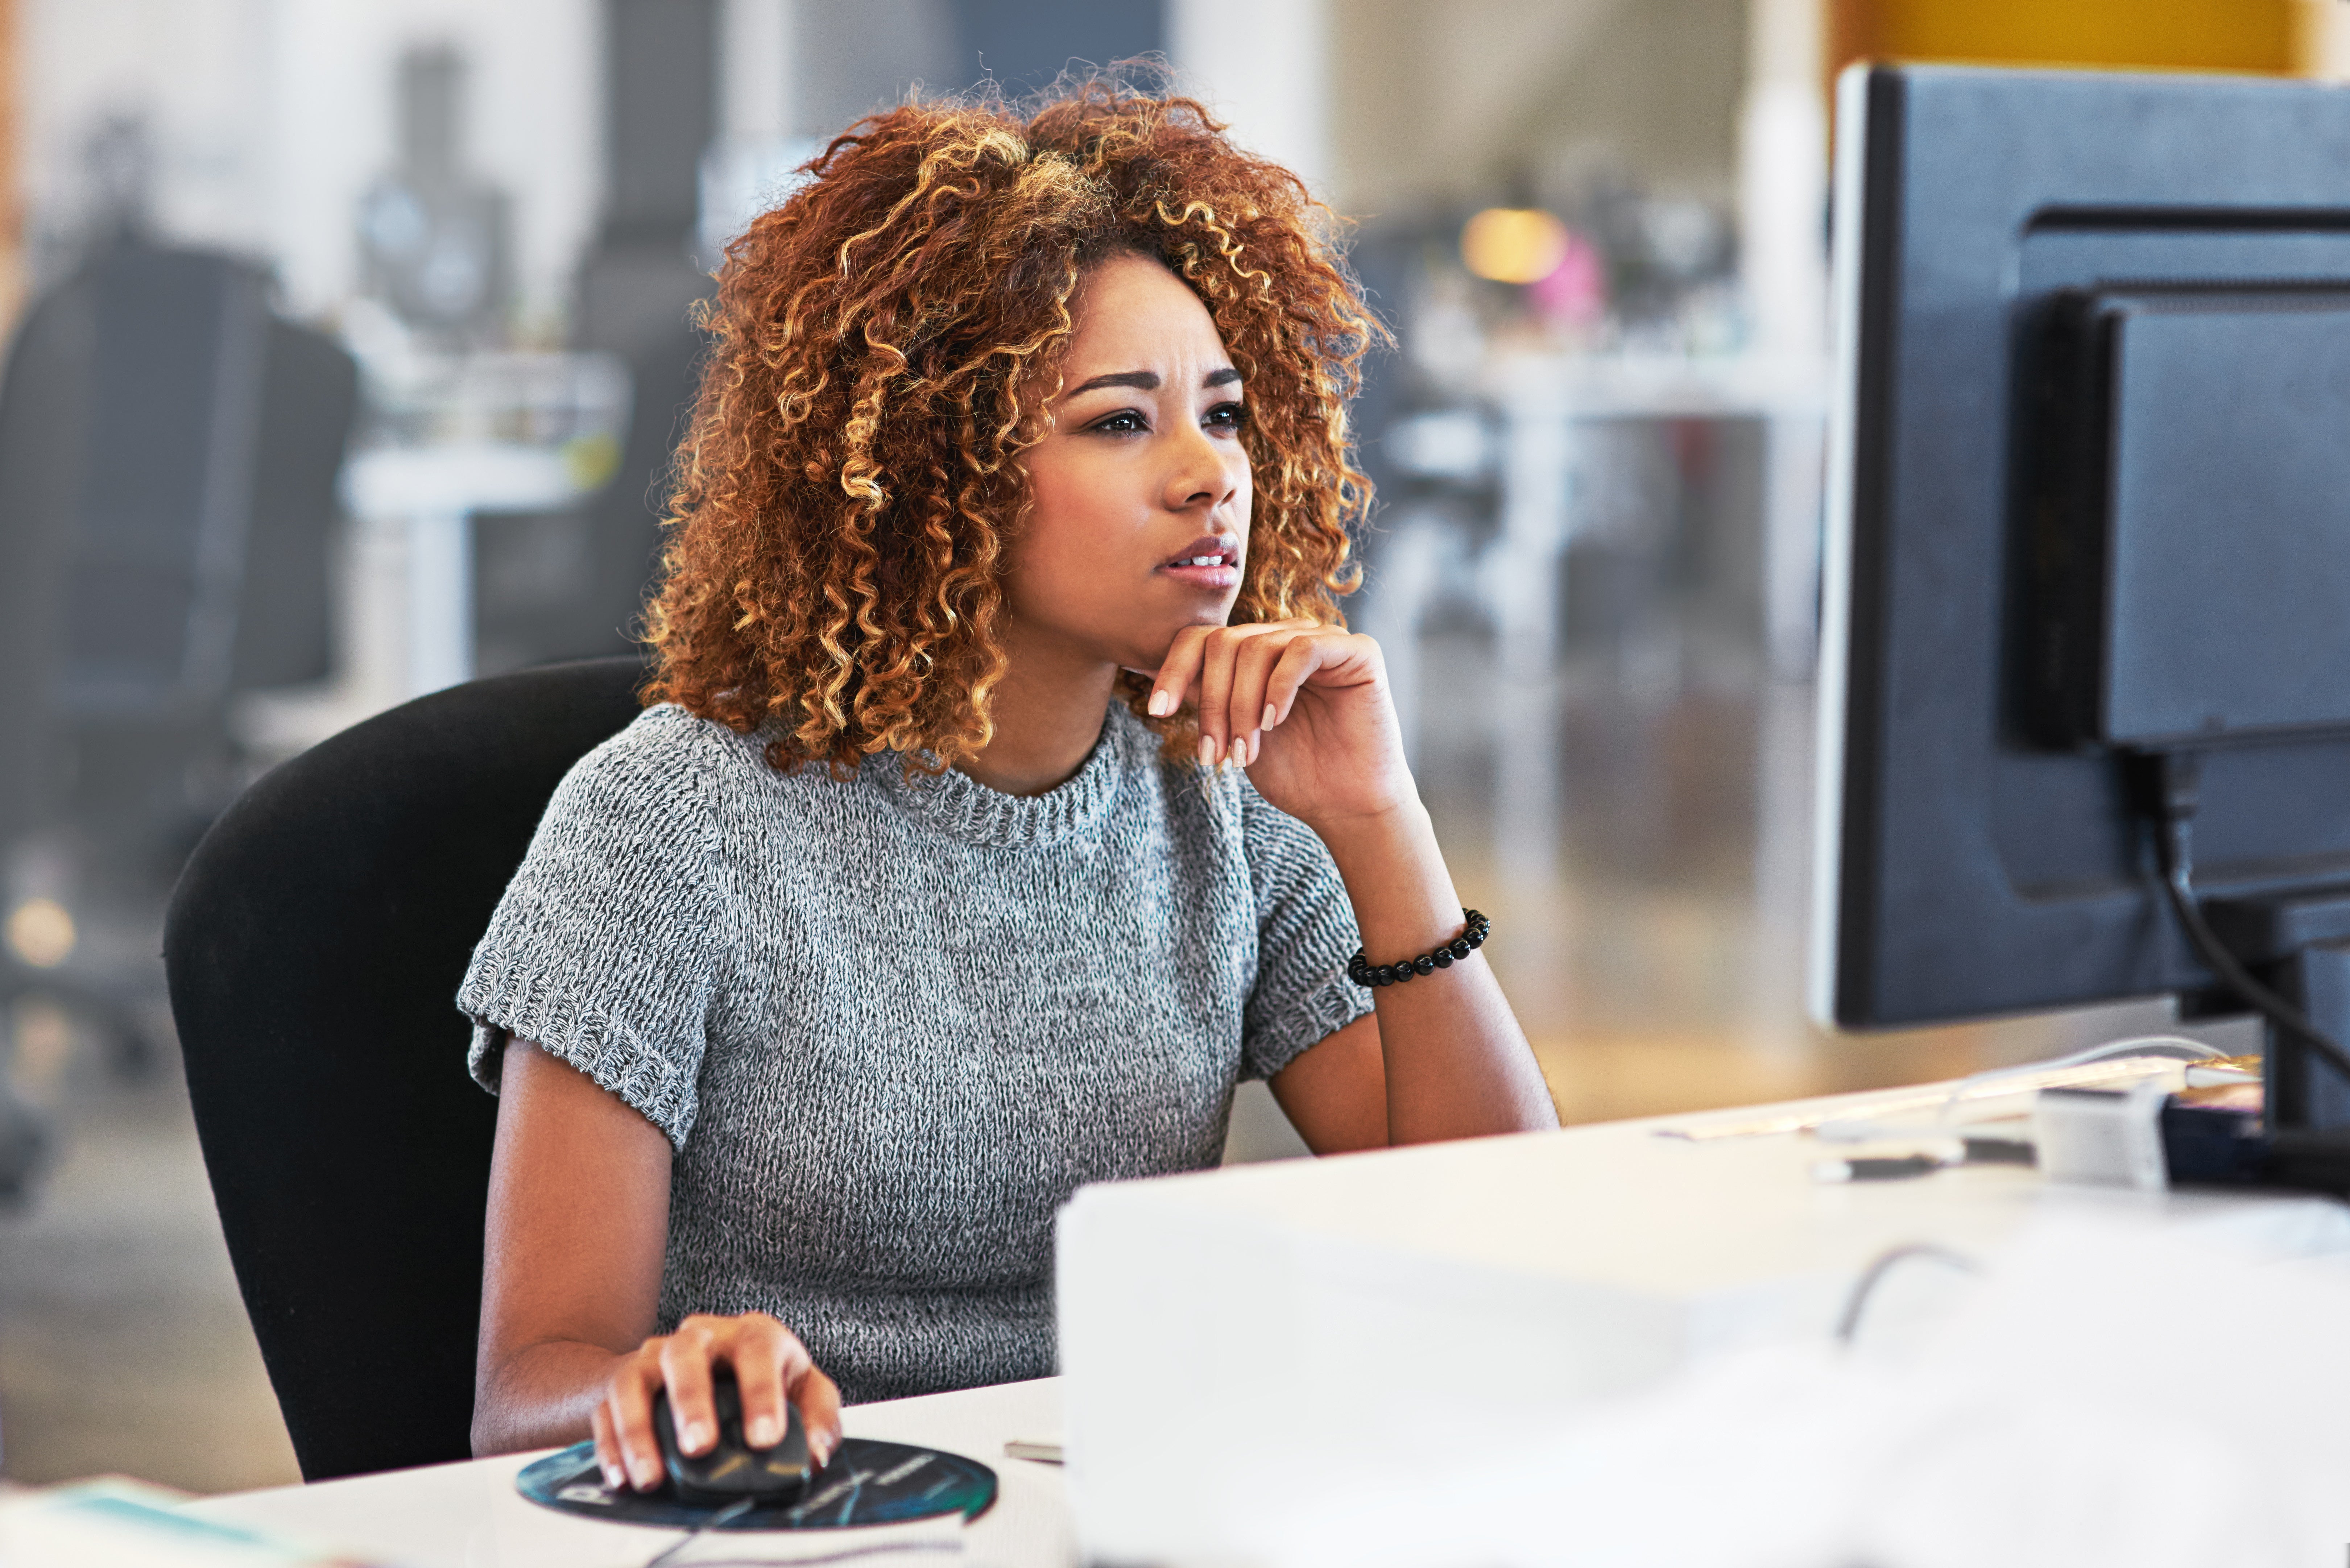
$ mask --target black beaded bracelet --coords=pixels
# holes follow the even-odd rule
[[[1461,936],[1424,955],[1388,965],[1370,966],[1363,950],[1358,949],[1347,966],[1347,977],[1360,987],[1374,988],[1409,981],[1466,960],[1470,953],[1482,946],[1491,929],[1490,919],[1478,910],[1463,909],[1467,925]]]

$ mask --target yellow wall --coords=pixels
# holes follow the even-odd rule
[[[1858,57],[2286,72],[2297,68],[2303,0],[1831,0],[1831,70]]]

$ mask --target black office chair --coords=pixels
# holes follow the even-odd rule
[[[468,1028],[452,1002],[471,952],[558,781],[577,759],[634,718],[643,662],[620,658],[541,668],[470,683],[409,702],[329,739],[264,776],[220,817],[192,856],[172,898],[164,940],[170,991],[203,1154],[240,1287],[303,1471],[311,1480],[468,1458],[485,1195],[495,1106],[463,1071]]]

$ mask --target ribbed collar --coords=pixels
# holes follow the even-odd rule
[[[901,753],[881,753],[865,763],[866,771],[910,818],[944,836],[988,846],[1025,846],[1055,841],[1083,832],[1104,819],[1116,799],[1126,765],[1126,751],[1140,725],[1119,704],[1110,706],[1100,737],[1076,775],[1043,795],[1025,797],[1000,793],[953,769],[938,775],[905,774]]]

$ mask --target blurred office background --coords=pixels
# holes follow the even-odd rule
[[[156,957],[163,896],[203,825],[258,771],[370,711],[473,674],[623,649],[653,559],[660,476],[697,353],[688,315],[724,244],[827,132],[910,88],[1036,88],[1070,64],[1158,54],[1251,145],[1289,161],[1358,224],[1353,258],[1401,347],[1376,366],[1357,421],[1383,500],[1355,618],[1388,648],[1418,772],[1467,897],[1496,917],[1494,957],[1569,1120],[1639,1115],[1951,1075],[2168,1023],[2158,1007],[1885,1037],[1830,1038],[1804,1016],[1814,666],[1826,379],[1829,84],[1839,64],[1877,56],[2341,75],[2350,39],[2336,0],[0,0],[0,306],[15,335],[0,402],[0,1475],[28,1483],[113,1469],[203,1490],[294,1480],[293,1464],[228,1272],[183,1101]],[[1235,1137],[1243,1154],[1279,1153],[1285,1130],[1256,1102]]]

